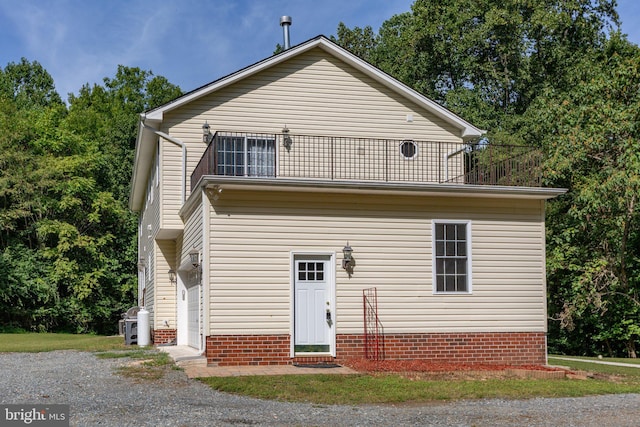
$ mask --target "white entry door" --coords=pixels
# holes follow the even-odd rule
[[[197,349],[200,349],[200,288],[197,284],[187,289],[187,298],[188,302],[187,307],[187,321],[188,341],[188,345]]]
[[[334,318],[332,298],[333,292],[333,274],[329,256],[296,256],[294,260],[295,268],[294,291],[294,350],[295,354],[306,353],[333,353],[334,329]]]

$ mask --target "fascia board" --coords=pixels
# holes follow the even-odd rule
[[[560,188],[534,187],[516,187],[442,183],[383,183],[371,181],[329,181],[312,179],[254,178],[248,177],[246,178],[206,175],[197,183],[197,188],[217,186],[221,189],[277,191],[333,192],[340,193],[390,194],[395,195],[413,195],[455,197],[500,198],[548,200],[566,193],[568,189]],[[189,204],[188,200],[183,209]]]
[[[155,141],[156,135],[145,127],[155,124],[152,120],[144,120],[144,115],[141,115],[141,120],[139,121],[138,134],[136,139],[136,143],[134,165],[131,182],[131,186],[129,200],[129,207],[133,212],[138,212],[142,209],[147,183],[148,176],[153,158],[153,151],[155,148]]]

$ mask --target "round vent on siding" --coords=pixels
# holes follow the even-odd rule
[[[406,159],[410,159],[414,158],[417,154],[418,150],[417,144],[412,140],[405,140],[400,143],[399,148],[400,154]]]

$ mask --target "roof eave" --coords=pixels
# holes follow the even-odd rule
[[[153,120],[149,120],[144,114],[141,113],[138,128],[138,132],[136,140],[134,164],[130,188],[129,201],[129,207],[132,211],[137,212],[141,211],[143,206],[149,171],[151,163],[148,159],[151,159],[155,148],[155,143],[156,135],[147,128],[151,125],[160,123]]]

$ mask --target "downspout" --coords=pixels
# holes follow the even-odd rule
[[[142,124],[144,128],[152,132],[162,138],[182,148],[182,173],[181,179],[182,183],[181,188],[181,201],[183,205],[186,201],[186,171],[187,151],[185,143],[167,134],[145,124],[142,119]]]

